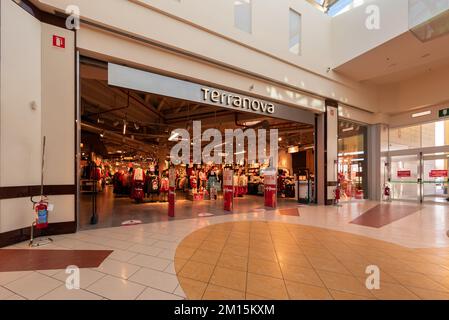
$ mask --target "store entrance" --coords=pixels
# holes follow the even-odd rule
[[[80,200],[79,224],[81,229],[119,226],[129,221],[146,223],[168,220],[168,169],[172,166],[171,153],[173,146],[183,141],[178,136],[174,137],[173,130],[183,129],[193,135],[194,122],[201,121],[201,134],[210,129],[217,129],[224,135],[226,129],[261,130],[279,129],[278,187],[278,209],[297,208],[300,203],[314,203],[315,150],[314,129],[312,125],[272,118],[262,115],[238,112],[233,110],[110,86],[107,81],[107,65],[84,58],[81,67],[81,158],[79,170]],[[270,162],[249,161],[247,147],[241,162],[225,163],[180,164],[176,166],[176,219],[187,219],[228,214],[223,209],[223,170],[227,168],[234,170],[234,213],[263,212],[264,208],[264,174]],[[202,141],[202,149],[211,142]],[[190,143],[193,150],[194,143],[193,139]]]
[[[449,199],[448,186],[449,188],[448,173],[448,161],[449,153],[444,146],[440,152],[421,150],[408,155],[390,155],[391,171],[391,177],[390,182],[392,189],[392,200],[425,202],[442,203],[448,203]]]

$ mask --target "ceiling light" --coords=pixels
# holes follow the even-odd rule
[[[105,134],[104,131],[100,133],[100,137],[103,138],[104,138]]]
[[[116,121],[113,123],[114,127],[116,127],[121,123],[118,121]]]
[[[169,139],[167,140],[172,141],[177,141],[180,134],[176,132],[173,132]]]
[[[416,118],[425,116],[430,115],[433,113],[429,110],[427,111],[421,112],[412,114],[412,118]]]
[[[127,123],[128,122],[124,121],[123,130],[123,135],[126,135],[127,129]]]
[[[140,128],[140,126],[136,123],[134,123],[134,126],[136,130],[139,130]]]
[[[354,127],[349,127],[351,128],[346,128],[341,131],[346,132],[354,131]]]

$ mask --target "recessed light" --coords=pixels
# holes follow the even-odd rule
[[[433,113],[429,110],[427,111],[421,112],[412,114],[412,118],[416,118],[425,116],[430,115]]]

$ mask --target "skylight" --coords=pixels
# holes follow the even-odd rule
[[[364,0],[308,0],[313,4],[321,10],[331,16],[335,16],[341,14],[361,5],[366,1]]]

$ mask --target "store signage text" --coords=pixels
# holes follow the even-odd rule
[[[248,111],[259,112],[264,114],[273,115],[275,112],[275,105],[271,103],[256,99],[228,93],[213,89],[205,88],[201,88],[202,96],[203,101],[209,103],[242,109],[242,111]]]
[[[432,178],[441,178],[448,177],[448,170],[431,170],[429,174],[429,177]]]
[[[400,178],[407,178],[411,177],[411,171],[409,170],[402,170],[397,172],[397,177]]]

